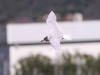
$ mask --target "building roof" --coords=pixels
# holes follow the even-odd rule
[[[14,44],[29,43],[40,43],[40,39],[41,40],[46,36],[49,34],[49,29],[46,23],[27,23],[15,24],[11,23],[13,24],[8,24],[7,27],[7,43],[10,44]],[[74,22],[58,22],[63,32],[63,33],[72,35],[72,38],[74,38],[70,41],[81,41],[96,40],[100,40],[100,20],[96,21],[90,21]],[[63,41],[66,42],[66,40]]]

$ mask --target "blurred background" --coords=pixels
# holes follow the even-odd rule
[[[100,6],[100,1],[98,0],[48,0],[50,1],[45,0],[39,1],[41,0],[0,0],[0,75],[100,75],[100,14],[99,16],[100,10],[99,11]],[[57,53],[52,47],[49,42],[40,43],[42,42],[40,42],[43,38],[49,34],[48,26],[45,22],[50,11],[54,11],[56,15],[58,23],[62,30],[65,34],[69,34],[74,38],[70,41],[64,40],[62,40],[61,44],[62,50]]]

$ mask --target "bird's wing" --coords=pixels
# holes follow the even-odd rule
[[[62,50],[61,49],[60,41],[62,37],[54,37],[56,36],[52,37],[51,36],[50,40],[49,40],[54,49],[60,51],[58,50]]]
[[[51,36],[52,35],[57,35],[62,34],[62,32],[56,20],[56,16],[54,12],[52,11],[51,11],[48,16],[47,20],[46,21],[46,22],[49,27]]]

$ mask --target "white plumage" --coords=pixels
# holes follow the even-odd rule
[[[47,19],[46,22],[49,28],[50,32],[48,36],[48,39],[55,50],[59,50],[57,51],[61,50],[61,46],[60,43],[61,39],[65,39],[70,40],[72,39],[71,36],[63,34],[56,20],[56,16],[54,12],[52,10],[49,14]]]

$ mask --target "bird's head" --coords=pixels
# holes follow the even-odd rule
[[[45,36],[43,40],[41,40],[41,42],[48,41],[49,41],[48,38],[48,36],[46,36],[46,38]]]

